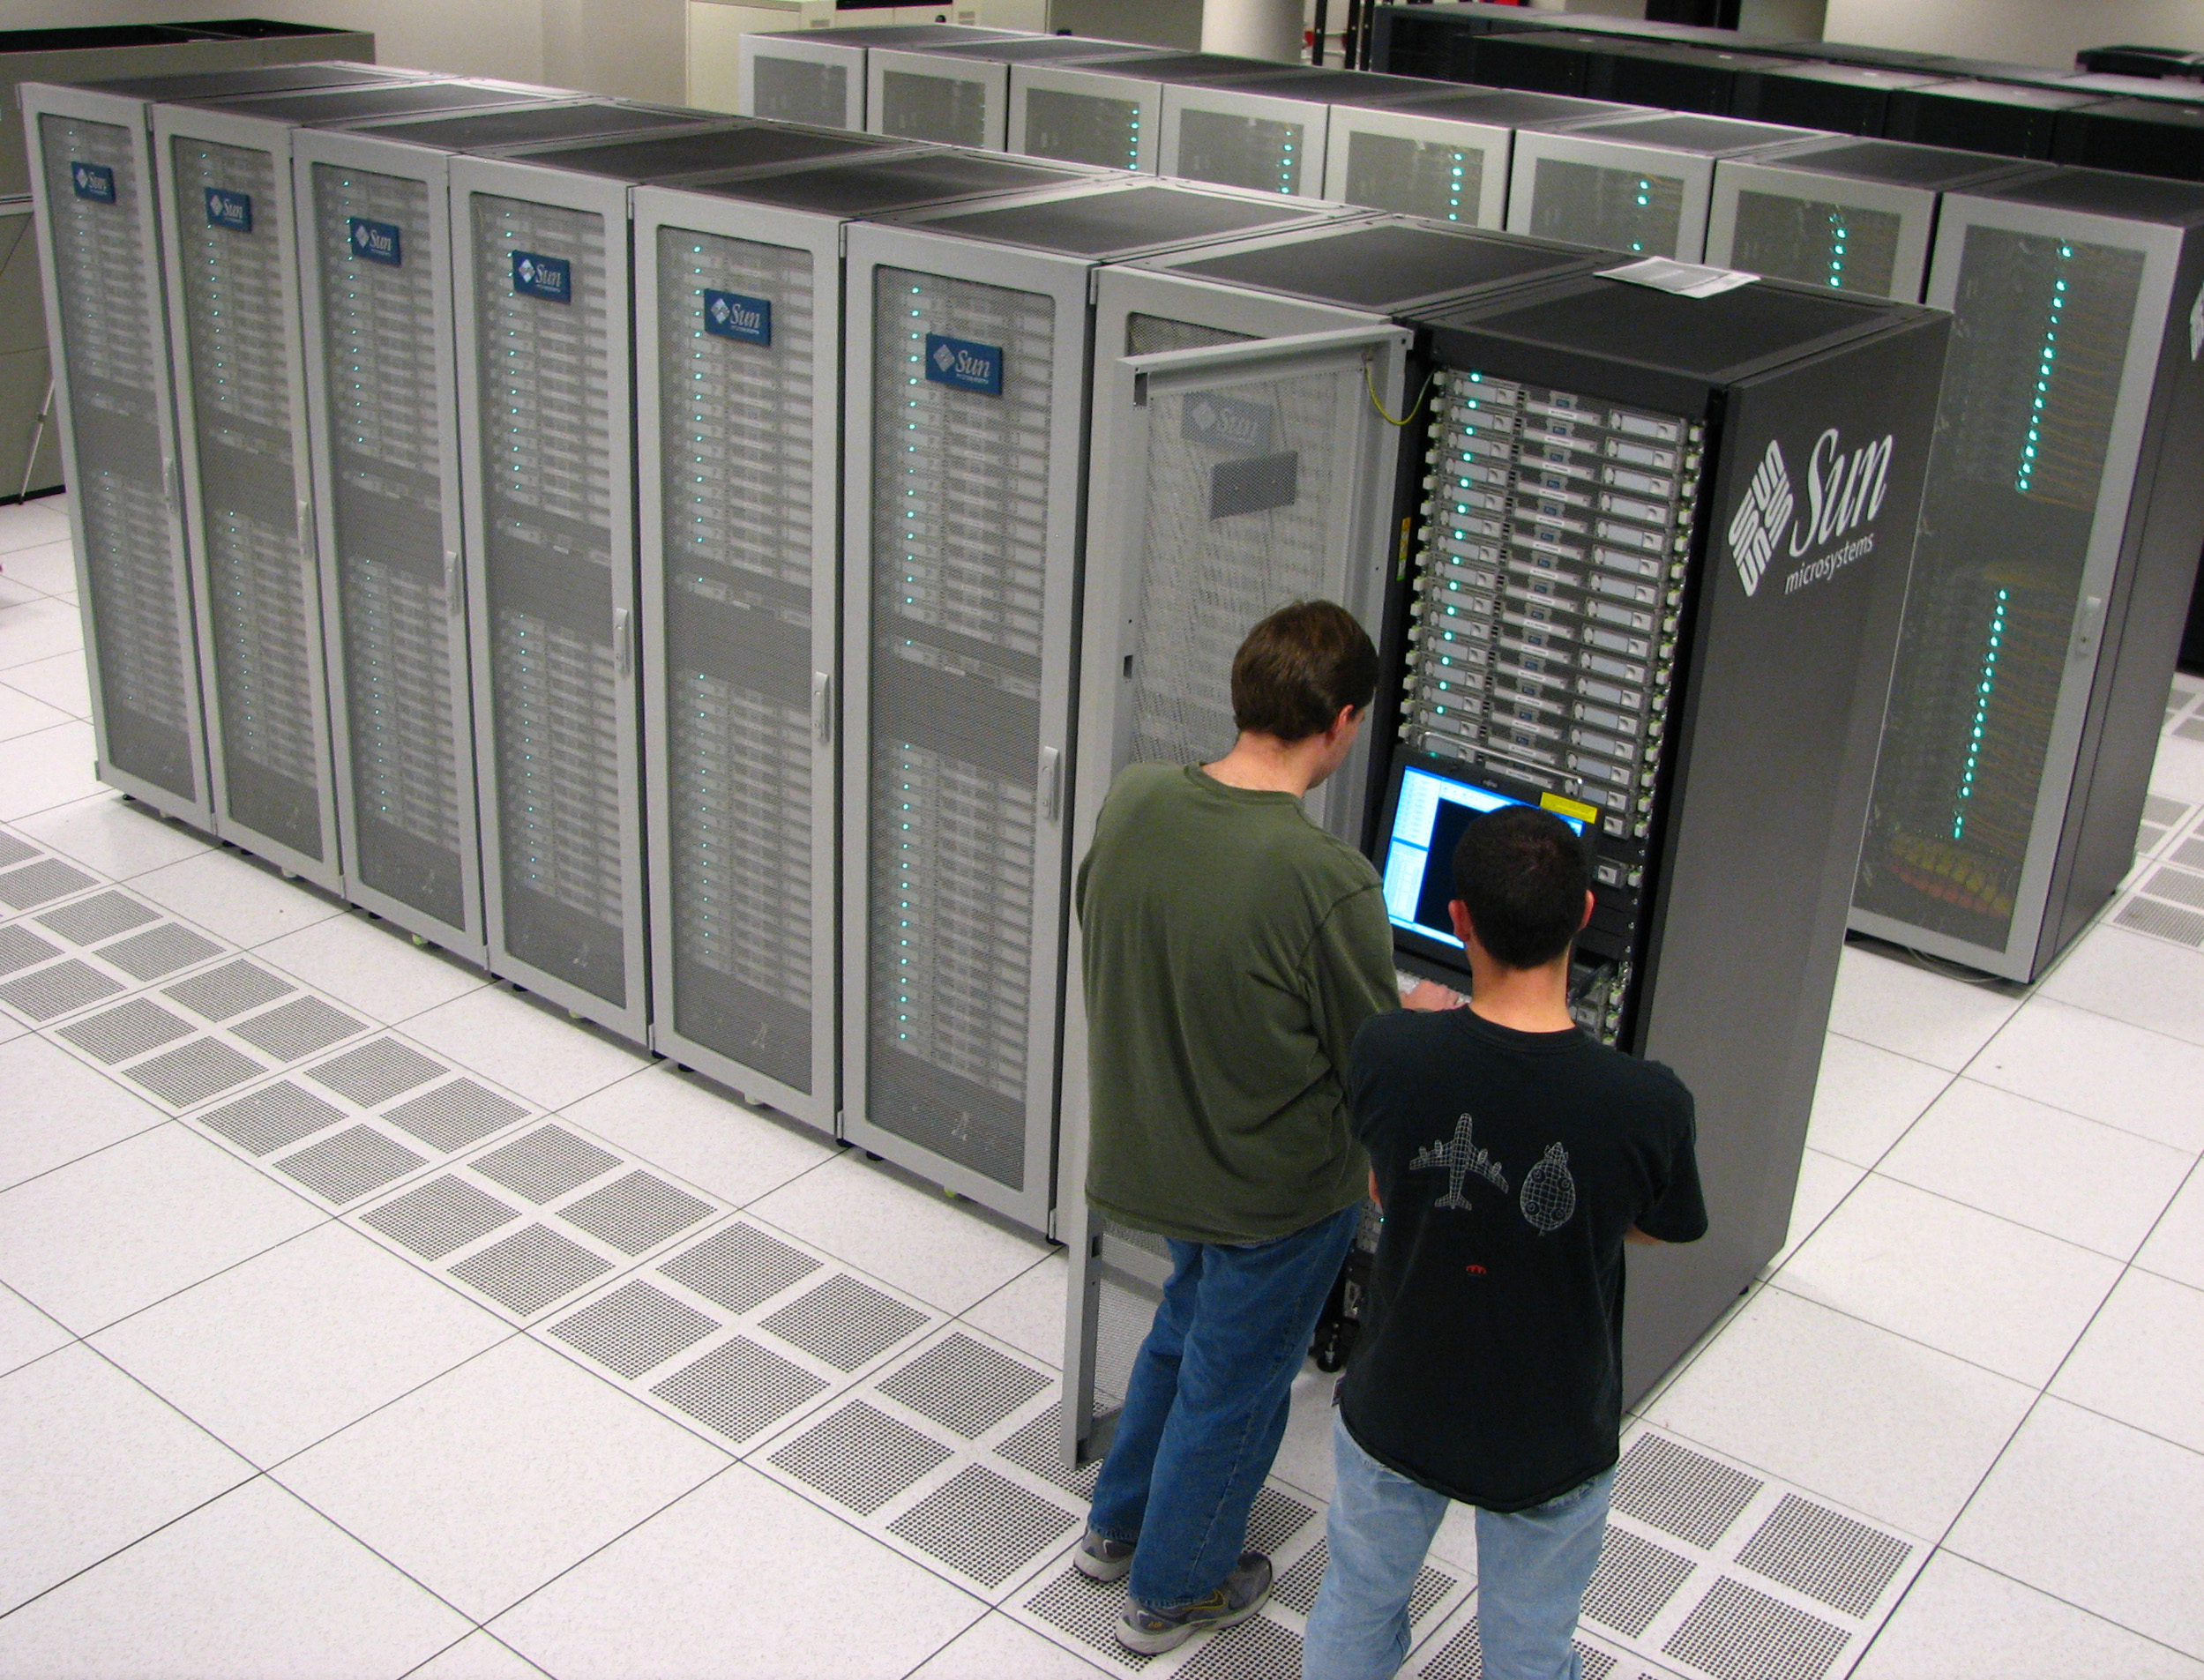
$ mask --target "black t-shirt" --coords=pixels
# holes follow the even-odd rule
[[[1409,1479],[1461,1501],[1502,1512],[1527,1509],[1554,1498],[1614,1465],[1618,1455],[1625,1234],[1632,1225],[1666,1242],[1692,1242],[1705,1233],[1692,1095],[1670,1070],[1605,1048],[1580,1031],[1535,1034],[1502,1027],[1461,1009],[1440,1012],[1391,1012],[1369,1020],[1355,1041],[1349,1086],[1355,1126],[1373,1162],[1386,1220],[1341,1400],[1348,1429],[1371,1455]]]

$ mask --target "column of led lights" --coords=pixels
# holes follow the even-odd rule
[[[1842,288],[1844,282],[1844,273],[1848,240],[1848,228],[1841,210],[1832,209],[1827,214],[1832,231],[1832,252],[1828,265],[1829,272],[1827,282],[1832,288]]]
[[[2019,492],[2027,494],[2031,487],[2053,368],[2058,351],[2058,336],[2069,284],[2064,272],[2054,280],[2039,357],[2036,378],[2016,483]],[[2073,259],[2073,246],[2061,243],[2058,252],[2062,265]]]
[[[1991,622],[1978,681],[1976,704],[1957,798],[1952,835],[1954,841],[1963,838],[1968,811],[1984,743],[1990,706],[2006,625],[2006,614],[2011,591],[2000,586],[1997,591]]]

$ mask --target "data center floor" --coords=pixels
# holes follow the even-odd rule
[[[1065,1578],[1080,1486],[1048,1458],[1065,1269],[1041,1244],[795,1127],[761,1117],[267,870],[128,806],[96,784],[65,521],[54,500],[0,510],[0,1675],[1004,1676],[1131,1673],[1106,1652],[1106,1604]],[[2204,684],[2181,679],[2169,713],[2143,865],[2108,915],[2031,993],[1969,982],[1858,947],[1848,949],[1789,1250],[1632,1423],[1647,1496],[1610,1544],[1588,1676],[2204,1676],[2204,958],[2176,910],[2204,907]],[[1328,1479],[1324,1378],[1310,1370],[1260,1521],[1289,1579],[1274,1615],[1150,1670],[1290,1680]],[[1467,1525],[1450,1520],[1435,1551],[1408,1674],[1463,1680],[1478,1673]]]

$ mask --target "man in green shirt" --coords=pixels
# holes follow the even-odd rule
[[[1344,608],[1319,601],[1283,608],[1255,627],[1236,656],[1230,679],[1237,743],[1211,765],[1129,765],[1112,785],[1077,882],[1090,1045],[1090,1204],[1113,1221],[1168,1238],[1175,1270],[1137,1360],[1076,1562],[1095,1579],[1131,1579],[1120,1643],[1151,1654],[1254,1613],[1271,1584],[1269,1560],[1244,1548],[1247,1516],[1286,1428],[1291,1384],[1359,1220],[1369,1163],[1351,1134],[1343,1079],[1355,1034],[1368,1018],[1400,1004],[1380,879],[1368,860],[1308,820],[1300,800],[1345,762],[1375,691],[1378,663],[1369,637]]]

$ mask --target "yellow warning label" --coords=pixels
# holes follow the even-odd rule
[[[1539,803],[1542,807],[1563,816],[1575,818],[1584,822],[1597,822],[1602,813],[1597,807],[1549,792],[1541,795]]]

